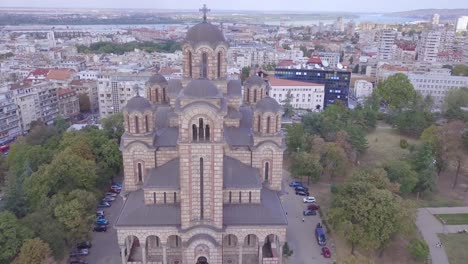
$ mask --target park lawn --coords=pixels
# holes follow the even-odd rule
[[[397,130],[393,128],[389,125],[382,122],[379,122],[375,130],[367,135],[368,144],[368,148],[366,152],[360,159],[360,165],[367,167],[368,166],[378,166],[383,164],[391,160],[395,160],[402,159],[410,153],[409,149],[402,149],[400,146],[400,139],[406,139],[410,145],[418,145],[419,141],[415,139],[404,136],[399,134]]]
[[[439,234],[439,237],[446,253],[448,257],[450,264],[466,264],[468,259],[468,252],[467,248],[468,242],[468,234]]]
[[[437,214],[436,216],[440,221],[444,220],[447,225],[468,225],[468,214]]]

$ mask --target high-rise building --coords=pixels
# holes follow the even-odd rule
[[[437,56],[440,50],[442,33],[437,30],[430,30],[422,32],[421,38],[417,46],[417,55],[418,61],[435,62],[437,61]]]
[[[345,26],[344,20],[343,17],[338,17],[335,25],[336,29],[337,30],[341,32],[344,32]]]
[[[439,25],[440,23],[440,15],[436,13],[434,15],[433,13],[432,20],[432,25]]]
[[[12,94],[9,90],[7,86],[5,86],[0,88],[0,144],[6,143],[11,141],[18,136],[22,134],[22,133],[18,112],[18,108],[13,99]]]
[[[123,157],[125,202],[115,224],[122,263],[165,263],[169,264],[182,263],[242,263],[247,264],[270,263],[282,263],[282,250],[286,237],[287,220],[279,196],[282,185],[282,167],[283,155],[281,125],[282,113],[281,106],[272,98],[267,95],[268,85],[261,76],[253,75],[244,82],[244,94],[240,80],[227,81],[227,58],[228,44],[219,28],[206,21],[206,14],[203,21],[189,29],[182,47],[183,55],[184,79],[167,81],[161,74],[153,75],[146,83],[146,98],[138,95],[130,99],[123,110],[125,132],[122,137],[120,147]]]
[[[378,31],[377,35],[378,49],[378,56],[380,60],[387,61],[392,60],[393,58],[396,47],[395,42],[397,34],[398,33],[394,30],[390,29],[383,29],[379,31]]]
[[[468,16],[462,16],[458,18],[456,25],[456,32],[462,32],[467,31],[468,25]]]

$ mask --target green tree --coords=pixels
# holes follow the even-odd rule
[[[77,96],[79,96],[79,102],[80,112],[84,113],[92,111],[91,110],[91,104],[90,99],[88,95],[83,93],[81,93]]]
[[[251,68],[250,66],[246,66],[248,67],[243,67],[241,71],[241,81],[243,82],[250,76]]]
[[[461,65],[456,65],[454,66],[452,71],[452,75],[457,76],[468,76],[468,65],[459,64]]]
[[[424,240],[418,239],[413,241],[408,245],[408,249],[411,255],[417,260],[421,261],[425,261],[428,259],[429,253],[429,248],[427,244]]]
[[[445,97],[443,107],[443,112],[446,117],[450,119],[457,119],[461,120],[468,121],[468,112],[463,110],[462,111],[462,107],[468,107],[468,88],[460,88],[462,89],[450,90]]]
[[[291,172],[294,176],[298,177],[307,176],[308,182],[312,181],[313,182],[317,182],[320,178],[323,169],[319,161],[319,156],[310,153],[304,152],[300,152],[293,155],[291,170]]]
[[[384,167],[387,173],[387,176],[391,182],[395,183],[399,183],[400,187],[399,186],[400,193],[405,195],[411,193],[414,189],[418,181],[418,174],[411,167],[411,165],[406,162],[402,161],[395,160],[387,163]]]
[[[431,192],[435,190],[436,186],[435,177],[436,179],[436,174],[435,159],[432,153],[432,149],[430,145],[423,143],[417,150],[414,154],[411,160],[412,166],[414,170],[418,173],[418,182],[413,190],[416,192]]]
[[[19,251],[24,241],[32,237],[33,235],[32,231],[22,225],[21,224],[14,214],[8,211],[0,212],[0,263],[5,264],[10,263],[10,261]]]
[[[118,113],[110,116],[106,118],[101,119],[101,123],[103,127],[104,131],[106,131],[108,134],[110,138],[118,140],[119,143],[122,135],[123,135],[124,131],[124,122],[123,115],[122,113]]]
[[[70,122],[60,117],[54,121],[54,127],[57,129],[58,133],[62,133],[66,131],[70,126]]]
[[[347,159],[346,154],[342,147],[339,146],[335,143],[331,142],[326,144],[326,149],[320,160],[322,165],[323,165],[324,171],[326,175],[333,179],[338,176],[342,176],[345,172],[346,166],[346,161]]]
[[[292,104],[291,104],[293,97],[290,90],[289,89],[286,95],[286,97],[281,103],[283,104],[284,116],[288,118],[291,118],[294,114],[294,112]]]
[[[398,73],[389,77],[384,81],[379,83],[377,87],[378,93],[381,97],[388,105],[390,107],[395,110],[401,110],[407,107],[413,101],[416,94],[413,86],[406,75],[401,73]]]
[[[440,137],[443,145],[445,149],[444,153],[447,164],[455,168],[456,171],[452,187],[454,190],[457,185],[459,176],[464,163],[464,157],[465,157],[463,141],[462,136],[466,129],[466,125],[463,121],[455,120],[457,121],[452,121],[446,124],[440,128]]]
[[[33,263],[38,264],[42,264],[51,263],[47,260],[49,260],[51,253],[51,251],[48,244],[43,241],[39,239],[35,238],[36,239],[29,239],[25,241],[21,248],[18,256],[13,262],[13,264],[31,264]]]
[[[441,139],[441,132],[439,128],[435,125],[431,125],[431,126],[425,129],[422,133],[420,137],[420,138],[422,142],[430,145],[433,153],[434,158],[436,159],[436,163],[437,173],[440,174],[440,173],[446,166],[446,162],[444,158],[445,156],[445,147],[443,146],[443,142]]]
[[[287,134],[286,137],[286,143],[287,149],[289,153],[298,152],[304,148],[304,143],[307,135],[302,124],[295,123],[297,124],[292,124],[287,126],[286,129]]]
[[[286,50],[291,50],[291,48],[289,44],[282,44],[282,48]]]

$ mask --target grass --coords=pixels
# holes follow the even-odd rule
[[[467,225],[468,223],[468,214],[439,214],[435,215],[441,222],[444,221],[448,225]]]
[[[439,234],[439,237],[446,253],[448,257],[450,264],[466,264],[468,259],[468,252],[467,248],[468,242],[468,234]]]
[[[462,206],[464,205],[462,200],[458,200],[446,197],[439,194],[433,194],[428,197],[426,197],[417,201],[418,207],[457,207]]]
[[[361,165],[366,166],[378,166],[383,164],[388,161],[403,158],[410,153],[408,149],[402,149],[400,146],[400,139],[406,139],[410,145],[415,145],[419,144],[419,141],[405,136],[400,135],[397,130],[382,122],[379,122],[376,129],[371,133],[370,132],[367,136],[369,147],[366,152],[361,158],[360,161]]]

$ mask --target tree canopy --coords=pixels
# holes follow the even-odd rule
[[[100,42],[92,43],[89,47],[84,45],[77,45],[77,49],[79,53],[117,54],[121,55],[127,52],[131,52],[137,49],[145,51],[150,53],[157,52],[161,52],[172,53],[177,50],[181,50],[180,44],[172,40],[168,40],[163,42],[158,43],[154,42],[134,42],[124,43],[104,42]]]
[[[468,88],[460,88],[462,89],[450,90],[445,97],[443,107],[443,111],[445,116],[450,119],[457,119],[461,120],[468,121],[468,111],[464,111],[461,107],[468,107]]]
[[[33,236],[33,232],[27,228],[23,226],[13,213],[6,211],[0,213],[0,264],[8,264],[13,257],[18,253],[22,245],[25,241]]]
[[[41,240],[37,238],[35,239],[29,239],[25,241],[20,250],[18,257],[14,260],[12,264],[33,264],[31,263],[40,264],[52,263],[48,261],[51,254],[51,251],[48,244]]]

